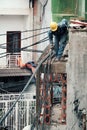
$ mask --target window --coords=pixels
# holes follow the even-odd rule
[[[21,50],[21,33],[22,32],[18,31],[9,32],[11,31],[7,32],[7,53],[19,53]]]

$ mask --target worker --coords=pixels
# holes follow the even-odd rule
[[[51,47],[52,48],[53,48],[55,52],[56,58],[55,60],[58,61],[60,61],[65,47],[68,41],[68,21],[66,19],[62,19],[60,23],[52,22],[51,21],[50,28],[50,29],[48,33],[50,43]]]

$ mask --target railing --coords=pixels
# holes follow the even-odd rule
[[[32,117],[32,113],[36,113],[36,103],[35,94],[33,93],[24,93],[22,97],[20,99],[16,104],[12,111],[11,110],[11,114],[10,112],[8,116],[5,120],[4,119],[3,126],[7,126],[9,128],[7,129],[14,130],[21,130],[26,126],[31,124]],[[16,99],[18,98],[19,94],[2,94],[4,95],[0,95],[0,117],[1,119],[4,115],[10,108]]]
[[[21,54],[19,53],[15,53],[13,54],[7,53],[7,58],[6,56],[7,64],[8,69],[9,68],[13,68],[18,67],[18,59],[21,58]]]
[[[30,121],[32,116],[29,115],[33,115],[30,113],[34,113],[36,109],[34,108],[36,108],[36,104],[35,95],[33,94],[31,95],[34,95],[34,99],[30,98],[32,99],[24,98],[23,100],[23,95],[27,95],[25,94],[23,94],[26,88],[27,88],[31,81],[34,77],[38,70],[42,64],[42,63],[46,61],[52,53],[52,58],[54,54],[54,53],[49,52],[44,59],[42,59],[36,68],[34,73],[32,75],[30,79],[27,83],[23,90],[22,91],[17,98],[18,99],[13,100],[15,99],[11,100],[9,99],[8,101],[7,99],[9,98],[5,97],[6,100],[1,100],[3,99],[3,95],[0,95],[0,103],[1,101],[0,108],[0,125],[2,125],[11,127],[13,127],[8,129],[13,130],[22,130],[23,127],[30,124],[32,122]]]

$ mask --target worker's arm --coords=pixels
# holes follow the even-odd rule
[[[53,44],[53,35],[51,29],[48,33],[49,40],[50,44]]]
[[[33,74],[35,70],[35,66],[34,68],[31,64],[26,64],[26,66],[27,68],[32,70]]]

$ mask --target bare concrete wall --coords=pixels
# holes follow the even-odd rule
[[[85,108],[87,112],[87,100],[86,102],[87,94],[87,30],[75,30],[74,32],[70,31],[69,40],[69,60],[67,64],[67,78],[68,76],[67,83],[67,130],[84,130],[84,129],[79,127],[79,123],[80,119],[77,117],[79,110]],[[74,111],[75,107],[74,103],[73,103],[77,98],[79,102],[78,112]]]

